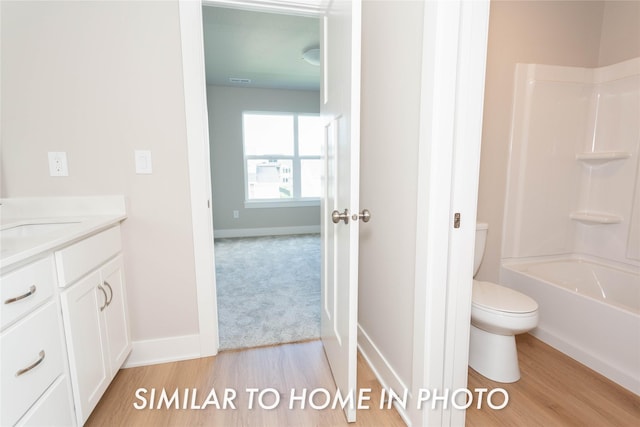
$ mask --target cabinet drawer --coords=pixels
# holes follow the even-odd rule
[[[63,359],[62,340],[57,313],[57,306],[55,302],[51,301],[41,308],[30,314],[0,335],[0,353],[2,357],[2,371],[0,375],[0,382],[2,394],[0,401],[1,408],[0,425],[13,425],[24,414],[63,371]]]
[[[60,376],[54,383],[19,422],[16,426],[72,426],[74,422],[70,397],[69,385],[66,376]]]
[[[55,285],[55,272],[54,268],[53,257],[49,256],[19,269],[2,276],[0,290],[0,299],[1,303],[0,320],[2,329],[30,311],[50,297],[53,293]]]
[[[54,253],[55,254],[58,270],[58,278],[59,286],[64,287],[68,286],[87,273],[117,254],[121,250],[120,229],[118,225]]]

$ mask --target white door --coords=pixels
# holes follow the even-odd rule
[[[323,61],[321,97],[321,113],[326,127],[325,164],[326,168],[325,193],[322,204],[322,296],[321,335],[326,354],[336,385],[343,396],[356,393],[358,262],[359,210],[360,71],[361,0],[339,0],[331,2],[323,17],[321,25]],[[348,404],[345,408],[346,419],[354,423],[356,415],[354,406]]]
[[[73,387],[74,400],[76,404],[76,416],[79,426],[83,424],[106,390],[112,377],[109,367],[108,355],[106,345],[107,339],[103,316],[103,311],[107,306],[109,299],[108,290],[100,286],[101,282],[100,272],[96,270],[79,281],[61,293],[61,300],[67,346],[71,369],[70,373]]]

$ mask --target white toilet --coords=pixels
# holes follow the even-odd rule
[[[469,366],[479,373],[487,378],[498,382],[507,383],[518,381],[520,377],[518,364],[515,335],[526,332],[536,327],[538,322],[538,305],[535,300],[517,291],[492,283],[473,280],[469,358]],[[488,227],[487,223],[477,223],[474,259],[474,277],[478,270],[484,253]]]

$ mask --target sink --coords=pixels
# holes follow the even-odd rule
[[[78,223],[79,222],[65,222],[61,223],[31,223],[18,225],[0,230],[0,239],[9,239],[24,238],[42,235],[57,231]]]

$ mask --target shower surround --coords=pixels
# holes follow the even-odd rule
[[[640,320],[640,204],[639,148],[640,142],[640,57],[609,66],[597,68],[583,68],[530,64],[517,64],[512,120],[510,156],[503,236],[500,282],[534,297],[540,305],[540,323],[532,334],[640,395]],[[585,292],[585,283],[571,271],[588,272],[590,287],[598,292]],[[620,288],[632,303],[620,305],[612,295]],[[554,270],[554,275],[542,275],[535,272]],[[561,294],[563,305],[557,305]]]

